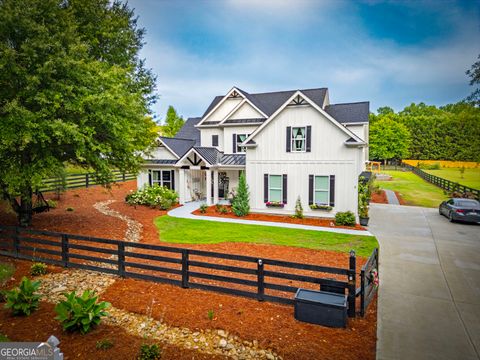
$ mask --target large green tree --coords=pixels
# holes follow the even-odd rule
[[[68,163],[94,169],[101,184],[108,185],[112,178],[112,169],[117,168],[123,171],[136,171],[142,160],[141,153],[149,150],[155,139],[154,124],[146,115],[155,98],[153,94],[155,79],[138,56],[145,30],[138,28],[134,12],[121,2],[104,0],[0,0],[0,192],[18,214],[20,225],[30,225],[32,216],[32,196],[44,178],[52,175]]]
[[[467,100],[477,106],[480,106],[480,87],[479,89],[480,83],[480,54],[478,57],[479,60],[474,63],[471,67],[471,69],[467,70],[466,73],[470,78],[470,85],[472,86],[476,86],[476,88],[467,98]]]
[[[402,159],[408,156],[408,151],[410,143],[410,134],[407,128],[402,124],[395,121],[388,115],[371,124],[369,135],[369,155],[371,159],[383,160],[385,161],[391,159]]]
[[[174,137],[184,124],[185,122],[183,118],[177,114],[177,112],[173,106],[169,106],[166,116],[165,123],[161,130],[163,135],[169,137]]]

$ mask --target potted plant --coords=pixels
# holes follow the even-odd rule
[[[360,225],[365,226],[369,225],[368,224],[369,218],[369,200],[370,196],[369,195],[370,193],[369,189],[368,184],[362,181],[359,181],[358,186],[358,209]]]

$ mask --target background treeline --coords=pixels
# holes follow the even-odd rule
[[[422,160],[451,160],[480,162],[480,108],[465,102],[454,103],[439,108],[421,103],[417,104],[413,103],[396,114],[393,109],[386,107],[378,108],[378,115],[370,114],[370,160],[403,159],[407,158]]]

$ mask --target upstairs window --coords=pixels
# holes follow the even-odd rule
[[[236,153],[244,153],[246,152],[246,148],[239,145],[245,141],[248,136],[247,134],[236,134]]]
[[[218,146],[218,135],[212,135],[212,146],[214,147]]]
[[[306,150],[306,127],[292,127],[291,136],[291,146],[292,152],[305,152]]]

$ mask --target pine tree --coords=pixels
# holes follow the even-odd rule
[[[250,210],[249,201],[249,193],[248,186],[246,182],[245,174],[242,172],[239,179],[239,183],[236,195],[232,204],[232,210],[236,216],[244,216],[248,215]]]
[[[300,196],[299,195],[296,201],[295,208],[295,215],[293,216],[294,218],[303,219],[304,217],[303,212],[303,208],[301,202]]]
[[[182,117],[178,115],[174,107],[173,106],[169,106],[166,116],[165,123],[162,130],[162,134],[167,137],[174,137],[184,124],[185,121]]]

